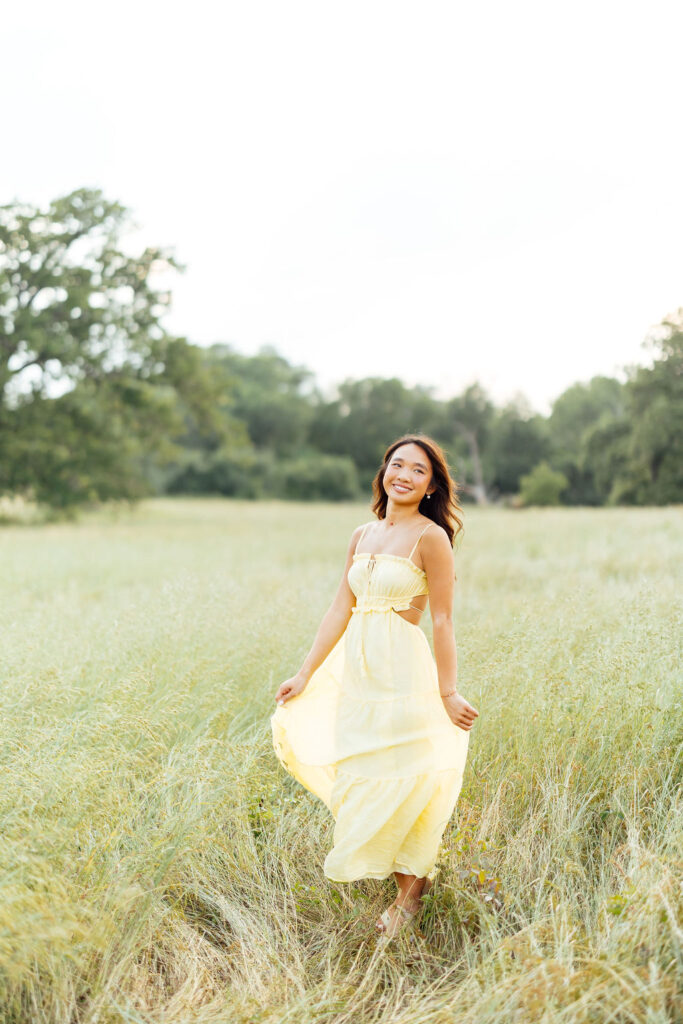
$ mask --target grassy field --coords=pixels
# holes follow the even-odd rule
[[[50,1022],[241,1022],[435,1024],[665,1022],[683,1019],[682,829],[683,721],[680,636],[683,529],[681,509],[546,509],[518,511],[466,509],[464,538],[456,556],[455,624],[461,691],[481,712],[472,732],[462,794],[444,838],[443,861],[418,932],[383,953],[376,951],[373,921],[395,893],[393,880],[330,883],[321,872],[334,824],[324,806],[287,776],[274,757],[268,721],[277,685],[299,666],[338,583],[350,530],[372,516],[365,506],[168,500],[146,503],[133,512],[95,514],[76,524],[1,528],[2,682],[0,884],[0,1019],[3,1024]]]

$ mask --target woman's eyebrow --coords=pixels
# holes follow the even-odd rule
[[[412,464],[412,465],[420,467],[426,470],[427,469],[426,465],[421,462],[417,461],[413,463]],[[393,461],[406,461],[401,457],[395,456]]]

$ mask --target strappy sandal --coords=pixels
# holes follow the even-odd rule
[[[412,912],[394,901],[381,916],[380,920],[384,927],[383,932],[376,928],[378,936],[378,944],[385,945],[400,932],[408,929],[422,909],[420,902],[429,891],[433,884],[431,878],[426,878],[417,906]],[[392,909],[400,911],[401,916],[398,920],[398,925],[396,925],[397,918],[391,914]]]

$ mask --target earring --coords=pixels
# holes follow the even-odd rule
[[[427,495],[428,500],[430,497],[431,499],[431,495],[429,492]]]

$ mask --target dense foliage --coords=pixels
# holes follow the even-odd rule
[[[249,357],[222,343],[204,349],[168,334],[160,323],[171,295],[153,285],[158,270],[181,269],[170,252],[148,248],[139,256],[127,255],[122,242],[129,212],[97,191],[82,189],[52,202],[46,211],[23,203],[0,207],[0,494],[23,495],[52,508],[67,509],[89,502],[159,493],[221,494],[235,497],[352,500],[367,493],[387,442],[407,430],[429,433],[445,447],[466,501],[523,504],[665,504],[683,501],[683,309],[663,321],[645,341],[653,353],[652,366],[627,367],[625,382],[601,376],[573,385],[557,398],[548,417],[532,412],[523,396],[498,409],[477,383],[445,401],[434,397],[434,389],[408,386],[398,379],[369,378],[343,381],[332,396],[321,393],[310,370],[292,365],[270,346]]]

